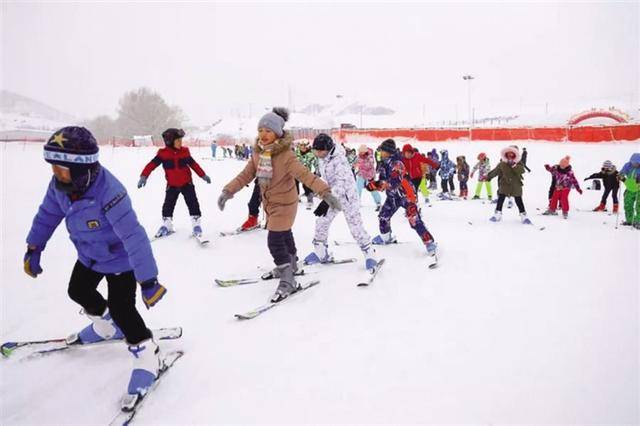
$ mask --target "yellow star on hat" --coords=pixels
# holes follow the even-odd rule
[[[66,138],[65,139],[62,132],[61,132],[57,134],[56,134],[53,139],[52,142],[57,144],[62,148],[64,148],[63,142],[68,140]]]

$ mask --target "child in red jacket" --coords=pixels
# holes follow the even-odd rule
[[[166,146],[158,151],[156,156],[146,165],[141,174],[138,184],[138,188],[145,186],[147,179],[153,170],[161,164],[164,168],[167,184],[164,203],[162,209],[163,224],[155,235],[156,238],[166,236],[174,232],[172,220],[174,210],[178,197],[182,193],[188,208],[192,221],[193,235],[197,237],[203,236],[200,221],[201,211],[192,181],[191,168],[195,171],[197,175],[210,184],[211,180],[200,166],[191,156],[188,147],[182,147],[182,138],[186,133],[181,129],[169,128],[163,132],[162,136]]]

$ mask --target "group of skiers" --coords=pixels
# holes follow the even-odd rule
[[[276,266],[272,273],[280,282],[271,300],[275,304],[300,290],[295,278],[299,257],[292,229],[298,209],[300,184],[310,204],[314,193],[322,200],[313,213],[317,216],[311,252],[302,259],[304,264],[331,263],[333,258],[329,250],[329,229],[336,216],[342,211],[353,237],[363,254],[365,270],[374,272],[380,263],[372,246],[396,243],[391,227],[391,218],[402,207],[410,227],[418,234],[428,256],[436,256],[437,245],[420,214],[418,192],[427,197],[435,182],[434,171],[439,174],[444,195],[454,190],[453,176],[457,174],[462,198],[467,198],[467,180],[479,172],[474,199],[478,198],[484,185],[488,198],[492,198],[491,179],[498,177],[498,197],[492,221],[500,221],[504,199],[514,198],[524,223],[529,223],[522,199],[523,177],[526,167],[526,151],[510,145],[502,150],[499,164],[492,170],[484,152],[477,156],[477,163],[471,169],[462,155],[451,161],[446,150],[424,156],[408,144],[399,149],[392,139],[384,140],[375,151],[362,144],[350,161],[344,147],[322,132],[311,143],[301,144],[294,149],[292,134],[284,128],[289,115],[286,109],[275,108],[259,119],[257,139],[244,169],[225,185],[217,201],[220,211],[243,187],[253,184],[248,229],[258,226],[258,210],[261,203],[266,214],[267,246]],[[125,187],[99,161],[99,147],[92,134],[83,127],[65,127],[54,133],[44,146],[44,160],[52,165],[53,175],[26,240],[27,248],[24,258],[24,271],[34,278],[43,272],[40,261],[48,241],[63,218],[79,256],[69,280],[68,295],[81,306],[91,323],[72,337],[79,343],[91,343],[113,339],[124,339],[134,359],[127,395],[144,395],[158,376],[161,366],[158,344],[135,307],[136,288],[139,282],[145,307],[152,308],[168,291],[158,280],[158,270],[147,234],[138,221]],[[181,193],[188,207],[195,236],[201,236],[200,209],[190,170],[208,183],[212,181],[182,144],[185,131],[171,128],[162,134],[165,145],[143,169],[137,187],[144,187],[152,171],[162,164],[167,182],[161,226],[155,237],[163,237],[173,232],[172,218],[177,199]],[[586,178],[604,180],[604,194],[596,211],[604,211],[608,195],[612,195],[614,212],[618,209],[619,180],[625,183],[624,203],[626,220],[623,224],[640,228],[640,153],[635,153],[619,172],[606,160],[601,171]],[[569,157],[565,157],[555,166],[545,166],[553,178],[548,212],[553,215],[559,203],[565,217],[569,209],[568,196],[572,187],[582,191],[571,169]],[[378,209],[379,234],[372,238],[364,227],[360,210],[360,197],[363,189],[370,191]],[[107,301],[95,288],[104,277],[109,285]]]

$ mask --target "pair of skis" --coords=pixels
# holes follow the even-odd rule
[[[203,247],[207,245],[210,241],[202,236],[200,233],[200,235],[196,234],[192,234],[192,236],[198,243],[201,247]],[[169,237],[174,234],[175,234],[175,231],[172,231],[167,234],[161,235],[156,234],[153,238],[150,239],[150,242],[152,242]]]
[[[433,269],[437,268],[438,264],[438,253],[428,256],[428,268]],[[383,246],[387,246],[401,244],[409,244],[409,241],[394,241],[393,243],[383,244],[371,244],[377,247]],[[356,244],[355,242],[351,241],[334,241],[334,244],[337,246],[343,245]],[[471,225],[473,223],[467,222]]]
[[[77,334],[73,334],[66,338],[57,338],[44,340],[24,341],[11,341],[3,343],[0,347],[0,353],[5,358],[15,357],[16,355],[23,354],[23,358],[33,358],[55,352],[67,351],[78,348],[100,346],[124,341],[124,339],[114,339],[93,343],[83,343],[79,338]],[[173,340],[182,337],[182,328],[180,327],[153,329],[152,332],[153,337],[157,340]]]
[[[76,333],[67,338],[61,338],[32,341],[6,342],[0,346],[0,351],[5,358],[13,357],[19,353],[27,352],[25,359],[56,352],[66,351],[81,347],[95,347],[117,342],[123,342],[125,339],[115,339],[94,343],[81,343]],[[129,425],[140,410],[152,391],[156,389],[159,383],[176,361],[185,354],[179,349],[162,354],[161,365],[156,378],[152,385],[141,394],[125,394],[121,402],[121,407],[109,424],[114,425]],[[152,330],[153,337],[158,340],[171,340],[180,338],[182,334],[182,327],[172,327]]]
[[[233,315],[237,320],[248,320],[253,319],[274,308],[284,303],[288,300],[321,283],[319,280],[315,280],[301,285],[297,291],[285,299],[278,302],[269,302],[247,312]],[[385,263],[385,259],[381,259],[376,266],[371,272],[371,274],[368,280],[357,283],[357,287],[367,287],[373,283],[379,271]],[[344,259],[332,262],[329,264],[341,264],[354,262],[356,259]],[[252,280],[251,284],[259,281],[257,280]],[[239,286],[243,284],[235,284]]]

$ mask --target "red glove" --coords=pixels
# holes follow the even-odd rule
[[[367,183],[366,188],[369,191],[377,191],[378,189],[378,182],[372,180]]]

